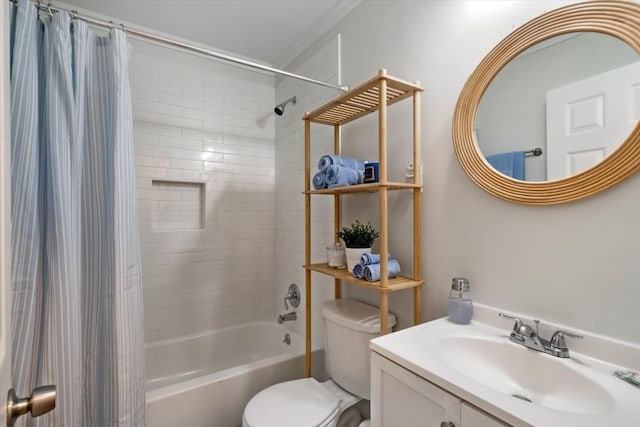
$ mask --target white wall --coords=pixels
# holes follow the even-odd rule
[[[137,180],[145,312],[145,342],[168,338],[249,321],[272,319],[275,313],[273,294],[275,275],[275,130],[272,115],[275,79],[271,76],[240,69],[166,48],[135,41],[131,66]],[[158,185],[152,186],[153,180],[166,181]]]
[[[634,176],[607,192],[587,200],[551,207],[531,207],[514,204],[495,198],[474,185],[458,164],[452,145],[451,122],[458,95],[467,78],[492,47],[516,27],[544,12],[571,2],[563,1],[472,1],[365,1],[334,28],[329,36],[342,33],[342,70],[344,83],[355,85],[374,76],[379,68],[387,68],[390,74],[410,81],[419,80],[426,90],[423,96],[423,159],[425,187],[423,201],[423,269],[426,282],[423,305],[425,319],[432,319],[446,315],[448,293],[452,276],[467,276],[471,281],[471,297],[479,302],[561,324],[639,343],[638,313],[640,265],[640,176]],[[396,253],[402,265],[410,268],[410,252],[404,249],[411,238],[411,230],[397,225],[410,217],[410,208],[401,197],[390,202],[393,223],[389,249]],[[391,309],[399,318],[401,328],[411,323],[410,291],[392,294]],[[370,128],[374,122],[367,119],[344,130],[343,141],[369,138],[375,135]],[[406,151],[392,148],[390,171],[401,171],[407,161]],[[391,108],[388,115],[393,124],[403,123],[410,110],[404,103]],[[367,217],[369,206],[356,206],[352,202],[345,217]],[[378,295],[348,286],[348,292],[357,298],[375,302]],[[398,130],[398,141],[410,133]],[[353,148],[353,154],[368,154]],[[505,321],[505,330],[512,326]]]

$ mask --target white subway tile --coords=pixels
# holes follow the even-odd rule
[[[133,107],[134,110],[138,110],[150,112],[161,113],[169,115],[181,116],[183,112],[181,107],[162,103],[155,101],[141,99],[134,100],[132,108]]]
[[[203,172],[194,170],[182,170],[182,179],[187,181],[204,182],[208,180],[208,173]]]
[[[142,166],[136,166],[136,176],[144,178],[167,178],[167,173],[166,169],[162,168],[157,168]]]
[[[175,136],[181,136],[182,132],[181,128],[178,127],[152,123],[138,122],[134,124],[134,132],[158,135]]]
[[[135,87],[139,87],[153,90],[158,91],[159,99],[161,98],[162,94],[167,95],[176,95],[182,92],[179,86],[164,82],[151,78],[144,76],[136,75],[133,80],[133,84]]]
[[[156,145],[158,142],[158,138],[157,134],[146,133],[141,131],[138,123],[134,122],[134,148],[139,144],[148,145]]]
[[[132,118],[135,122],[158,123],[158,115],[157,113],[139,110],[133,110],[132,113]]]
[[[155,145],[136,144],[134,148],[136,154],[150,156],[162,157],[173,158],[180,157],[183,151],[179,148],[168,147]]]
[[[164,146],[176,147],[176,148],[196,150],[202,150],[203,146],[202,140],[186,138],[182,136],[174,136],[160,135],[158,138],[158,144]],[[182,157],[179,155],[175,157]]]
[[[136,166],[142,166],[166,168],[169,167],[169,159],[165,158],[154,157],[148,156],[143,156],[137,155],[135,158],[135,162]]]
[[[158,101],[158,95],[159,91],[156,89],[137,86],[132,86],[131,88],[132,94],[131,92],[132,99],[141,99],[153,101]]]
[[[182,150],[182,158],[185,159],[199,160],[220,162],[224,161],[224,156],[219,153],[215,153],[207,151],[193,150]]]
[[[203,129],[203,121],[201,120],[190,119],[182,117],[158,113],[158,122],[162,124],[184,128],[187,128],[199,130]]]
[[[248,155],[241,156],[232,154],[224,154],[224,162],[228,164],[237,164],[249,166],[256,166],[268,168],[274,168],[274,159],[270,158],[255,157]]]
[[[183,117],[191,119],[195,119],[203,121],[207,119],[208,114],[205,112],[201,110],[195,110],[187,108],[182,108],[182,113]]]
[[[275,123],[270,114],[274,98],[274,79],[153,46],[135,42],[132,72],[135,146],[143,279],[145,294],[145,340],[150,341],[261,318],[273,318],[275,303],[272,291],[276,276],[275,259],[276,236],[275,149]],[[207,182],[200,192],[189,187],[174,191],[167,188],[151,188],[153,179],[200,182]],[[159,220],[164,221],[164,230],[158,227]],[[260,124],[259,119],[265,115],[269,118]],[[200,226],[205,229],[184,230]]]
[[[169,179],[176,180],[180,180],[182,177],[182,170],[180,169],[166,169],[166,178]]]
[[[203,161],[190,160],[178,159],[170,159],[170,164],[172,168],[186,170],[203,170]]]
[[[182,95],[188,98],[199,99],[204,99],[205,95],[204,96],[203,85],[201,81],[198,85],[188,86],[183,86],[182,89]]]
[[[173,93],[161,92],[159,95],[159,101],[165,103],[172,105],[176,105],[194,110],[203,110],[204,104],[202,100],[195,98],[191,98],[179,95]]]

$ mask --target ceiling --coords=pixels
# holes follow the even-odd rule
[[[103,15],[119,23],[132,24],[151,31],[168,34],[254,60],[277,66],[284,67],[315,40],[354,8],[362,0],[64,0],[60,3],[77,8],[79,12],[91,11],[93,16]]]

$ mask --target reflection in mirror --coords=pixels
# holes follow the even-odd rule
[[[593,166],[610,154],[627,138],[639,119],[640,103],[640,57],[632,47],[616,37],[596,32],[580,32],[557,36],[534,45],[509,62],[491,82],[480,101],[476,119],[476,136],[480,150],[487,160],[496,170],[515,179],[538,182],[555,180],[578,173]],[[531,150],[541,148],[541,155],[535,155]],[[635,93],[629,90],[635,87]]]

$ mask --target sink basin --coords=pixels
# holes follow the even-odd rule
[[[570,362],[514,344],[504,338],[500,341],[491,337],[480,338],[465,336],[442,338],[437,347],[437,355],[456,372],[497,391],[534,404],[557,410],[582,414],[597,414],[611,411],[614,405],[614,400],[606,390],[583,373],[572,368]]]
[[[509,340],[509,327],[498,315],[499,310],[477,304],[474,308],[474,316],[496,323],[484,323],[474,320],[469,325],[457,325],[443,318],[372,339],[369,346],[372,350],[450,393],[511,425],[533,427],[565,427],[569,426],[598,427],[608,425],[640,427],[640,390],[614,376],[613,372],[622,366],[635,371],[640,370],[640,347],[586,333],[579,348],[593,351],[589,353],[571,351],[570,358],[560,358],[524,347]],[[594,357],[596,354],[614,356],[613,361]],[[614,359],[632,362],[624,365],[614,364]],[[549,330],[559,329],[558,325],[547,325]]]

